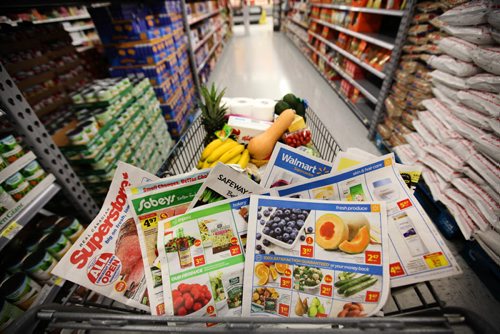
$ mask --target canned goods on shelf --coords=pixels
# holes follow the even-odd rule
[[[5,189],[12,197],[16,201],[18,201],[28,194],[32,187],[26,179],[22,175],[19,171],[6,180],[3,185]]]

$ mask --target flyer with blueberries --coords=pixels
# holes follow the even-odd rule
[[[158,251],[162,270],[163,292],[166,315],[201,317],[226,316],[240,316],[243,296],[243,273],[245,257],[245,244],[247,238],[249,195],[221,201],[203,206],[159,223],[158,238]]]
[[[250,202],[247,247],[242,316],[272,316],[290,318],[362,317],[374,315],[382,308],[389,294],[389,266],[387,219],[385,202],[352,203],[336,201],[308,200],[252,195]],[[376,231],[380,241],[375,242],[370,237],[370,231]]]
[[[328,174],[332,171],[332,163],[312,156],[305,152],[281,143],[276,144],[266,169],[261,178],[260,185],[267,189],[287,186],[304,180],[309,179],[323,175]]]

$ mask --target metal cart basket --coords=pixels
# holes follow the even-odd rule
[[[392,289],[391,294],[383,310],[384,317],[358,318],[316,319],[243,318],[211,318],[211,323],[220,325],[207,327],[202,325],[206,323],[207,318],[171,317],[161,317],[153,316],[129,307],[74,285],[65,286],[60,293],[56,304],[46,304],[35,307],[28,311],[8,329],[7,333],[56,332],[60,329],[68,329],[81,330],[77,333],[117,332],[206,333],[305,333],[312,329],[319,333],[331,333],[336,332],[351,333],[383,331],[387,333],[405,332],[414,333],[453,333],[458,329],[469,328],[466,332],[495,333],[496,329],[492,327],[478,315],[463,308],[445,307],[428,281],[410,286]],[[158,176],[172,175],[186,172],[194,168],[203,149],[203,141],[206,133],[202,123],[201,117],[197,117],[172,150],[168,158],[158,172]],[[331,134],[319,118],[311,109],[307,107],[306,114],[307,123],[311,130],[314,144],[323,159],[332,161],[340,148]]]

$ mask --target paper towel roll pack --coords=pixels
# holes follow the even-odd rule
[[[224,97],[221,101],[221,105],[225,105],[228,109],[226,113],[228,115],[235,115],[252,118],[257,120],[272,121],[274,118],[274,107],[276,103],[273,99],[254,99],[242,97],[234,98],[228,98]]]

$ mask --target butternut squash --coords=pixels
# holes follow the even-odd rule
[[[250,140],[247,148],[250,154],[253,159],[262,160],[268,159],[272,152],[276,143],[281,137],[294,120],[295,115],[295,111],[292,109],[287,109],[281,113],[270,128],[263,133],[255,137]]]

